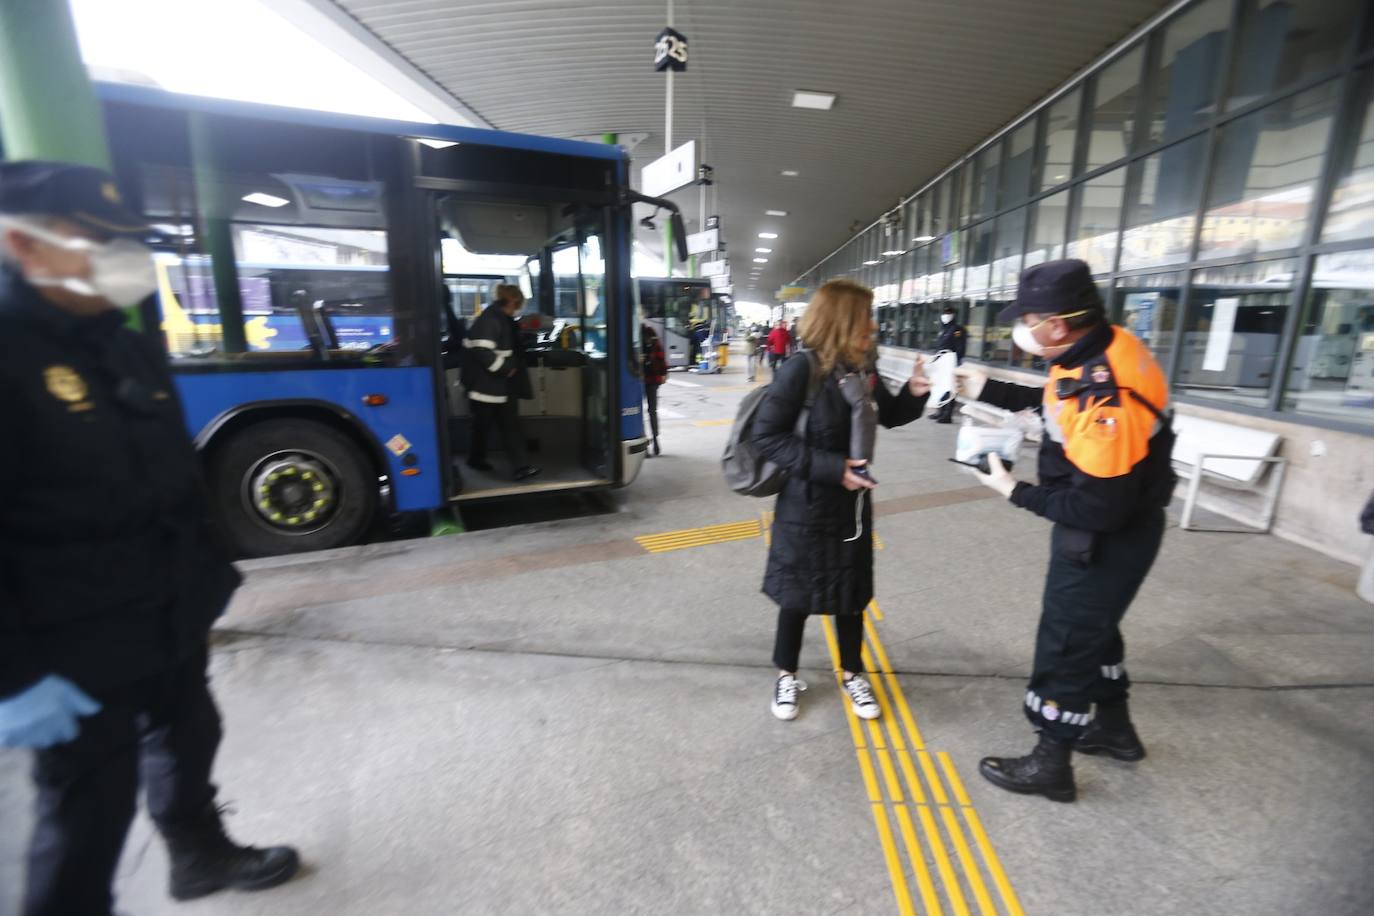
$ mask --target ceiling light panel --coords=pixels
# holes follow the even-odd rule
[[[799,90],[794,92],[792,106],[798,108],[829,111],[836,101],[836,95],[832,93]]]

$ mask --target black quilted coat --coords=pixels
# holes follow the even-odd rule
[[[789,470],[787,482],[778,497],[763,591],[783,609],[811,614],[859,614],[865,609],[874,594],[871,498],[865,498],[862,517],[863,533],[856,541],[846,543],[855,533],[855,494],[841,486],[850,435],[850,409],[833,376],[825,378],[816,390],[804,441],[794,430],[806,397],[812,362],[800,353],[783,364],[758,409],[752,428],[754,441],[766,457]],[[927,398],[914,396],[905,384],[898,395],[890,393],[879,375],[873,388],[881,425],[890,429],[920,418]],[[874,475],[882,481],[881,447],[874,465]]]

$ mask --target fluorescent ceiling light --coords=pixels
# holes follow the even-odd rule
[[[243,201],[273,208],[284,206],[290,203],[290,201],[273,195],[261,192],[254,192],[242,197]]]
[[[757,247],[754,252],[758,253],[767,254],[772,253],[773,250],[771,248],[761,247]]]
[[[868,260],[864,262],[864,266],[872,266],[880,264],[880,260],[873,259],[875,260]]]
[[[420,143],[431,148],[438,150],[445,149],[454,146],[459,145],[458,141],[454,141],[440,140],[428,138],[414,138]]]
[[[800,173],[796,170],[786,169],[788,170],[782,170],[780,174],[784,177],[798,177]]]
[[[769,259],[765,258],[754,258],[753,261],[755,263],[768,263]]]
[[[833,93],[807,91],[795,91],[793,100],[792,107],[819,110],[830,110],[834,104],[837,96]]]
[[[766,210],[765,214],[769,216],[780,217],[785,217],[788,215],[788,211],[782,210]]]
[[[900,255],[905,254],[905,250],[890,250],[883,252],[883,255],[887,257],[896,256]]]
[[[760,232],[757,236],[761,239],[776,239],[779,237],[777,233],[767,232]]]
[[[913,238],[913,242],[919,243],[923,243],[935,240],[934,236],[927,235],[917,236],[918,237]]]

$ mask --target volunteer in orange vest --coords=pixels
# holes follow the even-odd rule
[[[1072,751],[1136,762],[1146,755],[1127,708],[1128,688],[1120,623],[1159,552],[1175,478],[1171,469],[1173,434],[1167,415],[1168,381],[1146,346],[1128,331],[1110,324],[1087,263],[1066,259],[1031,267],[1021,275],[1016,299],[998,317],[1016,322],[1012,339],[1022,351],[1043,356],[1051,365],[1044,389],[995,380],[973,366],[958,369],[962,394],[1009,410],[1040,409],[1046,429],[1038,460],[1038,485],[1017,481],[995,455],[990,458],[991,473],[976,476],[1012,503],[1052,521],[1051,553],[1031,677],[1023,709],[1040,736],[1036,747],[1025,757],[986,757],[980,762],[981,775],[1005,790],[1070,802],[1077,796],[1071,761]]]

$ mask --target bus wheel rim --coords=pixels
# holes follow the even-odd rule
[[[335,518],[342,500],[339,472],[323,456],[305,449],[293,449],[273,453],[258,460],[244,473],[242,495],[244,513],[261,527],[273,533],[294,536],[308,535],[324,528]]]

